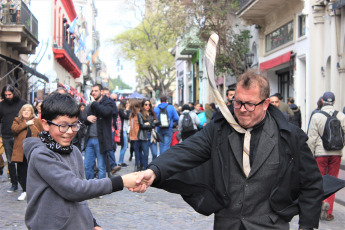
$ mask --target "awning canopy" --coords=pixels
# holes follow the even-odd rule
[[[260,70],[265,70],[270,69],[274,67],[284,63],[290,61],[291,57],[291,55],[292,51],[290,51],[286,53],[277,57],[262,63],[260,63]]]
[[[17,60],[14,59],[0,54],[0,57],[4,59],[9,62],[13,63],[15,65],[19,65],[19,67],[23,69],[25,72],[29,72],[29,73],[42,79],[47,82],[49,82],[49,78],[40,73],[34,69]]]
[[[345,0],[339,0],[335,2],[332,4],[332,9],[335,10],[340,8],[344,6],[345,6]]]

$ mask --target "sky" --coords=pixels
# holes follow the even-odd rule
[[[96,27],[100,34],[101,45],[100,49],[100,53],[99,57],[105,64],[106,62],[108,72],[111,77],[116,77],[118,74],[116,66],[119,58],[121,63],[123,66],[123,70],[121,73],[121,77],[123,81],[130,85],[133,85],[135,81],[135,67],[133,63],[125,60],[120,54],[119,47],[110,42],[115,36],[123,32],[128,29],[133,28],[140,23],[131,7],[128,3],[128,0],[95,0],[95,5],[98,10],[98,15],[96,19]]]

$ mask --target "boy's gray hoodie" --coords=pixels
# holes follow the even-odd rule
[[[86,180],[84,174],[84,169],[83,160],[80,152],[74,145],[72,153],[66,154],[60,154],[48,149],[44,143],[38,138],[29,137],[25,139],[23,143],[24,153],[28,161],[27,184],[27,200],[28,204],[25,216],[25,222],[28,228],[33,230],[50,229],[69,229],[73,230],[78,229],[94,229],[93,216],[85,200],[93,198],[116,191],[123,189],[122,177],[118,176],[111,179],[107,178],[95,180]]]

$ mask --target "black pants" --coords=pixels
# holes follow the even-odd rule
[[[19,184],[20,184],[23,190],[23,192],[26,192],[26,187],[27,173],[28,165],[25,155],[23,161],[24,162],[18,162],[17,165],[17,171]]]
[[[17,186],[18,184],[16,172],[16,167],[15,163],[12,163],[11,161],[13,149],[14,143],[14,138],[12,137],[3,137],[3,143],[5,151],[8,164],[8,168],[11,180],[11,182],[13,186]]]

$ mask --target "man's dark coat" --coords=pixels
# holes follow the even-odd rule
[[[100,153],[104,153],[106,151],[111,150],[113,149],[112,142],[112,128],[111,130],[113,111],[113,102],[108,97],[104,96],[103,96],[101,100],[99,102],[95,101],[91,103],[91,105],[87,108],[87,116],[94,115],[97,117],[97,135],[99,143],[100,149]],[[90,125],[93,124],[86,119],[85,120],[85,125],[89,125],[85,140],[86,140],[86,144],[89,137],[89,133]]]
[[[228,137],[234,131],[219,112],[213,121],[202,130],[182,143],[171,148],[164,154],[154,160],[149,166],[157,175],[154,186],[162,188],[175,193],[181,194],[186,202],[190,204],[197,212],[207,215],[216,213],[230,205],[230,198],[228,185],[230,168],[229,155],[231,151],[229,144]],[[321,209],[322,195],[322,178],[314,158],[306,143],[307,137],[302,130],[293,125],[289,124],[278,109],[270,105],[268,111],[277,124],[279,136],[279,174],[274,179],[274,185],[268,195],[271,208],[279,217],[288,222],[296,215],[300,215],[300,225],[317,228]]]

